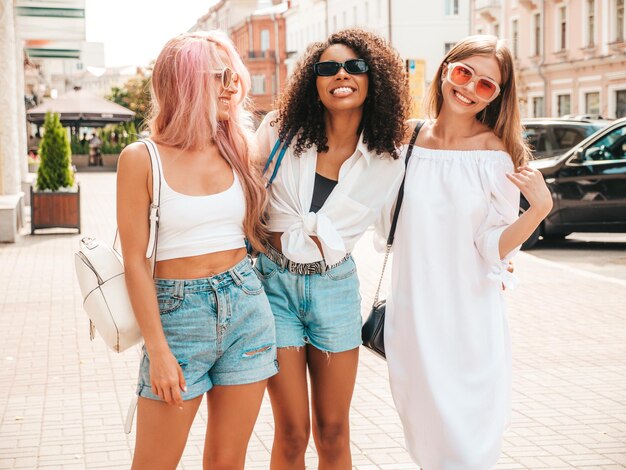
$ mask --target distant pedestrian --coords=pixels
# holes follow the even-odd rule
[[[100,138],[95,134],[93,134],[89,141],[89,166],[102,166],[102,161],[101,150],[102,142]]]
[[[264,162],[280,139],[288,148],[270,190],[268,222],[271,233],[266,253],[259,256],[256,266],[260,274],[275,317],[280,373],[269,381],[268,388],[275,420],[274,442],[271,459],[271,469],[299,470],[305,468],[305,453],[312,427],[321,469],[351,469],[349,411],[355,382],[361,338],[361,300],[355,263],[350,254],[357,241],[380,214],[384,203],[391,203],[400,183],[404,168],[395,147],[403,137],[408,110],[408,85],[403,60],[380,36],[358,29],[349,29],[332,34],[326,41],[312,44],[294,71],[289,84],[280,97],[277,112],[270,113],[258,128],[257,137]],[[275,167],[272,163],[267,174],[272,174]],[[311,403],[307,376],[310,380]]]
[[[151,135],[162,167],[160,216],[154,281],[145,256],[149,233],[148,212],[153,195],[149,153],[144,142],[129,144],[121,153],[118,174],[117,212],[129,293],[145,341],[139,374],[137,435],[132,469],[176,468],[203,395],[207,396],[208,416],[203,463],[204,468],[244,469],[247,446],[258,414],[268,378],[277,373],[274,320],[261,283],[246,252],[245,239],[259,250],[264,230],[261,221],[266,195],[262,183],[249,164],[250,115],[245,108],[251,79],[231,42],[220,32],[181,34],[167,43],[155,62],[152,78],[153,115],[150,121]]]
[[[407,168],[405,193],[395,236],[391,294],[388,304],[385,328],[385,342],[392,394],[403,425],[407,447],[414,460],[425,470],[485,470],[493,468],[500,456],[502,436],[510,421],[510,388],[511,368],[510,343],[502,287],[513,285],[512,274],[507,271],[507,263],[550,211],[553,201],[540,172],[527,166],[528,149],[523,141],[513,62],[510,51],[503,42],[492,36],[472,36],[463,40],[450,50],[436,72],[428,96],[428,110],[436,120],[423,124]],[[531,207],[518,219],[520,190]]]

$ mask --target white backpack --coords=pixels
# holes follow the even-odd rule
[[[94,339],[96,330],[110,348],[117,352],[121,352],[140,342],[142,338],[141,332],[132,308],[125,281],[122,255],[116,250],[117,234],[112,248],[101,240],[91,237],[85,237],[81,239],[78,250],[75,254],[75,269],[83,299],[83,306],[90,320],[90,340]],[[150,259],[153,275],[157,243],[160,197],[161,169],[155,144],[149,139],[142,140],[150,153],[153,185],[153,199],[150,209],[150,234],[145,258]]]

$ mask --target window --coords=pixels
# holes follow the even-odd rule
[[[265,82],[265,75],[254,75],[251,77],[252,85],[251,90],[251,94],[257,95],[261,95],[266,93]]]
[[[444,56],[447,55],[449,51],[453,48],[456,43],[452,42],[446,42],[444,46]]]
[[[333,17],[333,32],[337,31],[337,17],[335,14]]]
[[[626,126],[621,126],[597,141],[587,148],[584,155],[584,160],[602,161],[613,160],[621,160],[626,159]]]
[[[624,42],[624,0],[615,0],[615,42]]]
[[[512,39],[512,47],[513,59],[517,59],[519,55],[519,41],[518,20],[514,19],[511,24],[512,28],[511,27],[512,33],[511,32]]]
[[[542,34],[541,27],[541,14],[536,12],[533,16],[533,55],[538,57],[541,53],[541,32]]]
[[[368,25],[369,23],[369,6],[368,2],[364,2],[364,8],[363,6],[364,12],[364,25]]]
[[[345,11],[343,11],[342,16],[342,26],[343,28],[347,27],[347,12]]]
[[[572,147],[581,141],[586,137],[584,133],[579,129],[569,128],[555,127],[553,131],[558,149],[568,149]]]
[[[626,90],[619,90],[615,92],[616,110],[616,118],[626,117]]]
[[[541,117],[545,116],[544,99],[543,95],[538,97],[533,97],[532,101],[533,109],[533,117]]]
[[[493,35],[499,38],[500,36],[500,27],[499,23],[495,23],[493,26]]]
[[[542,153],[550,152],[553,150],[553,146],[549,137],[547,128],[527,126],[524,132],[524,137],[532,151]]]
[[[263,29],[260,34],[260,44],[261,52],[265,52],[265,51],[269,50],[270,40],[270,33],[268,29]]]
[[[586,22],[587,26],[586,33],[586,38],[585,43],[586,47],[593,47],[595,44],[595,0],[586,0],[586,5],[587,9],[586,14]]]
[[[557,44],[558,46],[558,50],[565,50],[567,47],[567,7],[563,6],[559,8],[558,19],[559,17],[558,30],[558,40]]]
[[[459,15],[459,0],[445,0],[445,15],[448,16],[455,16]]]
[[[600,92],[589,92],[585,94],[585,113],[589,114],[598,115],[600,114]]]
[[[353,9],[353,25],[357,25],[358,23],[358,19],[357,6],[354,6]]]
[[[563,116],[571,113],[571,94],[563,94],[557,96],[557,108],[558,116]]]

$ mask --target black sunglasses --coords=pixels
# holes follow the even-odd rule
[[[362,74],[369,71],[369,67],[366,61],[362,59],[351,59],[341,63],[334,61],[329,61],[319,62],[313,65],[314,73],[318,76],[333,76],[337,74],[342,67],[350,74]]]

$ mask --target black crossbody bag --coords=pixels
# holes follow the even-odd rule
[[[372,308],[369,315],[362,328],[362,342],[365,347],[385,360],[384,328],[386,304],[386,300],[379,300],[380,290],[386,266],[394,238],[399,215],[403,199],[406,173],[415,142],[424,121],[419,121],[416,126],[410,141],[405,160],[405,173],[399,190],[395,209],[386,246],[386,251],[382,271],[375,296]]]

